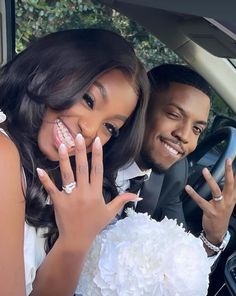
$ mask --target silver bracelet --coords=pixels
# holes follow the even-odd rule
[[[229,232],[230,231],[227,231],[224,237],[222,242],[219,246],[215,246],[215,245],[208,241],[205,235],[204,231],[203,230],[200,234],[199,238],[200,238],[207,247],[217,253],[220,252],[222,252],[226,247],[229,241],[231,236]]]

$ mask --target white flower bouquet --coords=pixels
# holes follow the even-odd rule
[[[110,225],[98,235],[92,246],[85,263],[76,292],[77,294],[85,296],[198,296],[206,296],[209,282],[208,278],[210,271],[210,266],[208,261],[206,252],[200,240],[189,233],[185,232],[184,228],[177,225],[176,220],[170,220],[166,218],[162,222],[157,222],[149,217],[147,214],[136,213],[129,209],[128,216],[124,219],[118,221],[115,225]]]

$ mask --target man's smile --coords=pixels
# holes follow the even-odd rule
[[[176,141],[161,137],[159,137],[160,142],[164,145],[164,146],[172,155],[177,156],[183,157],[185,153],[185,152],[180,142],[178,140],[178,142]]]

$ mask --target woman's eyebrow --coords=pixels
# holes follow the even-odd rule
[[[103,99],[103,100],[107,101],[107,93],[105,87],[98,81],[94,81],[94,82],[93,84],[98,88],[101,95]]]
[[[116,114],[115,116],[114,114],[114,118],[115,118],[125,123],[128,118],[128,117],[125,116],[120,114]]]
[[[101,95],[104,101],[107,102],[108,100],[107,92],[106,91],[105,87],[98,81],[94,81],[94,83],[93,84],[98,88]],[[128,117],[125,116],[120,114],[116,114],[115,113],[114,118],[119,120],[125,123],[128,118]]]

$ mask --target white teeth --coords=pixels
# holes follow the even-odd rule
[[[168,151],[170,151],[172,154],[177,155],[178,153],[178,151],[168,145],[169,144],[164,143],[164,145]]]
[[[60,120],[56,120],[58,134],[60,141],[68,147],[70,148],[74,146],[75,144],[74,145],[74,140],[72,136],[69,131],[65,126]]]

